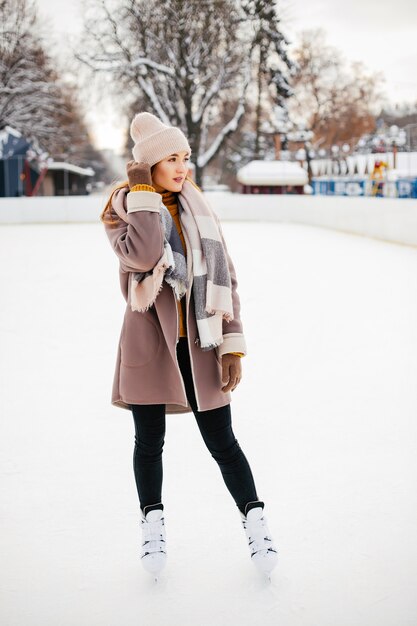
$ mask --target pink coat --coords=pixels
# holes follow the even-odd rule
[[[159,193],[146,191],[128,192],[128,186],[114,191],[111,204],[124,212],[129,223],[123,222],[116,228],[105,225],[105,230],[114,251],[119,259],[119,276],[122,293],[127,303],[118,346],[111,401],[113,405],[130,410],[130,404],[166,404],[166,413],[183,413],[192,411],[188,401],[176,354],[178,338],[178,310],[173,288],[165,281],[152,307],[144,312],[132,311],[130,305],[130,272],[151,270],[162,256],[163,248],[163,231],[159,213],[163,198]],[[223,406],[231,403],[231,392],[223,392],[221,356],[229,352],[247,353],[240,317],[240,306],[235,269],[229,254],[227,255],[232,283],[232,291],[234,318],[230,323],[223,321],[223,342],[215,349],[203,351],[196,342],[198,335],[192,296],[192,255],[189,240],[183,226],[187,250],[187,268],[190,286],[186,294],[186,312],[188,343],[198,410],[203,411]]]

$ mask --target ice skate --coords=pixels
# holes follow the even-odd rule
[[[271,572],[277,564],[278,556],[277,550],[274,545],[270,532],[267,525],[267,521],[263,513],[264,503],[260,501],[247,503],[245,508],[246,516],[241,511],[242,524],[245,530],[251,554],[251,560],[260,572],[266,575],[269,581]]]
[[[141,561],[144,568],[153,575],[157,582],[158,576],[165,565],[167,556],[166,551],[165,522],[164,524],[163,504],[157,505],[149,505],[144,507],[141,520],[142,534]]]

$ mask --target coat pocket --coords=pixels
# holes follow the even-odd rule
[[[160,345],[160,331],[148,312],[142,313],[134,312],[126,317],[124,321],[120,342],[121,356],[121,361],[124,366],[129,367],[141,367],[148,364],[157,357],[157,353]]]

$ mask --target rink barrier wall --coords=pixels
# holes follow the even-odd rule
[[[269,222],[274,221],[312,225],[417,247],[417,199],[382,198],[337,196],[242,194],[223,192],[205,192],[205,196],[222,221],[254,221]],[[101,195],[84,196],[20,198],[0,198],[0,224],[61,223],[99,222],[99,217],[105,203],[105,197]]]

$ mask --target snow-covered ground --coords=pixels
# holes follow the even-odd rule
[[[251,465],[259,495],[266,503],[265,514],[281,556],[269,586],[259,577],[251,562],[238,512],[216,464],[204,446],[192,414],[167,416],[163,490],[169,562],[157,586],[140,565],[139,505],[132,467],[134,428],[130,412],[110,406],[111,384],[124,303],[118,284],[117,261],[99,224],[51,224],[4,226],[0,229],[0,272],[2,303],[0,311],[1,373],[1,623],[8,626],[253,626],[404,626],[416,623],[417,607],[417,452],[417,249],[303,225],[275,223],[224,222],[223,228],[238,276],[248,354],[243,361],[243,381],[233,394],[232,411],[235,433]]]

